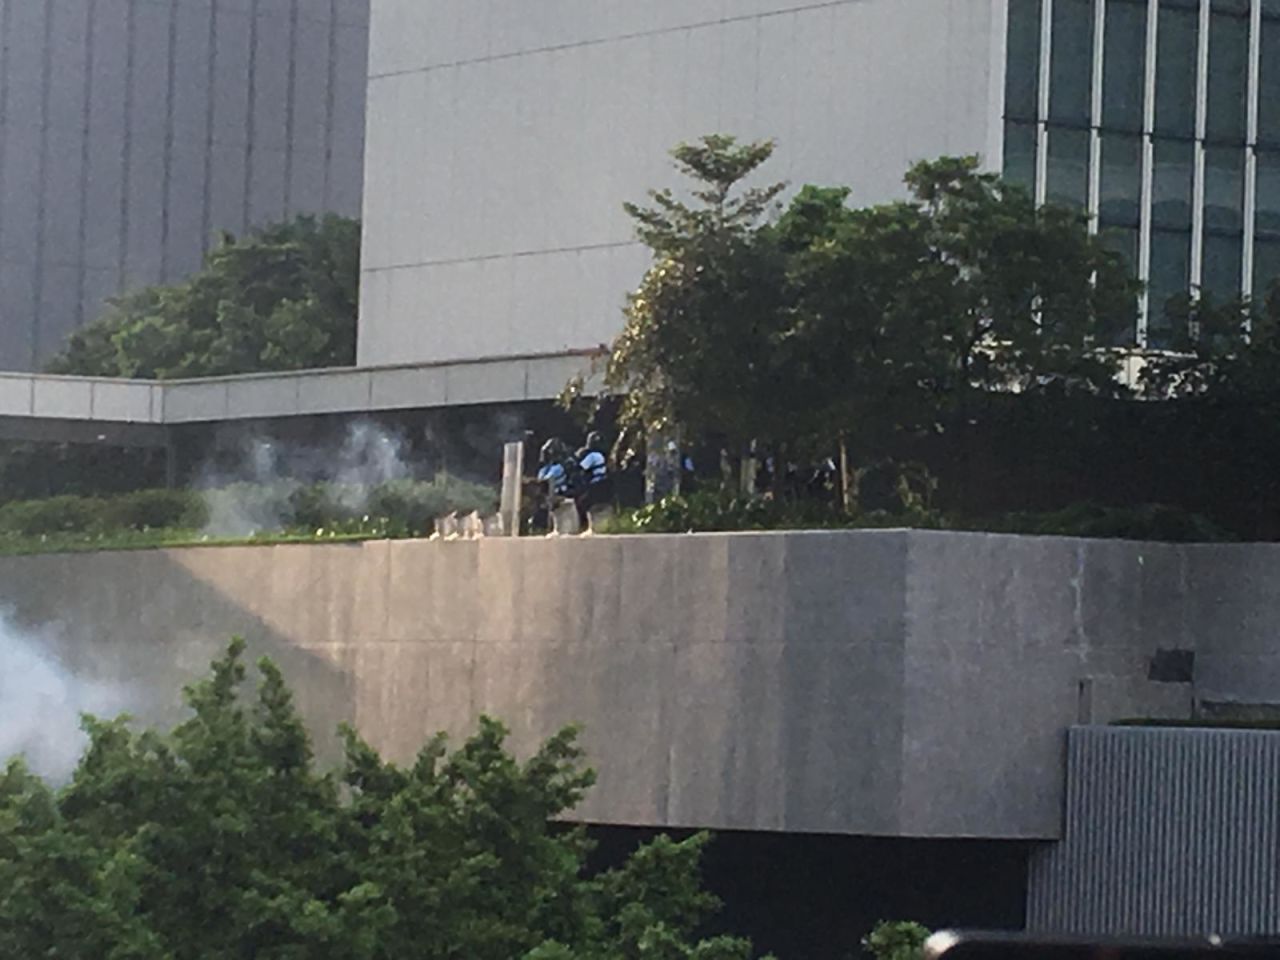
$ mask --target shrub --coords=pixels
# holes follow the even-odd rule
[[[864,951],[879,960],[919,960],[923,955],[923,947],[931,932],[921,924],[905,921],[880,921],[862,941]]]
[[[765,496],[746,497],[727,491],[700,491],[692,494],[667,497],[655,503],[615,517],[600,527],[607,533],[665,533],[805,529],[909,527],[937,528],[945,525],[942,516],[921,506],[892,512],[881,510],[851,515],[846,514],[833,505],[816,500],[778,500]]]
[[[468,513],[475,511],[488,514],[497,508],[496,494],[491,488],[439,473],[432,481],[394,480],[373,488],[369,493],[367,503],[367,515],[388,520],[395,527],[402,527],[409,533],[429,532],[435,519],[451,512]]]
[[[1128,507],[1107,507],[1089,503],[1081,503],[1050,513],[1015,513],[977,524],[978,528],[996,532],[1169,542],[1229,542],[1237,538],[1205,517],[1174,507],[1156,504],[1147,504]]]
[[[106,528],[142,530],[172,528],[195,530],[205,527],[209,519],[209,509],[203,496],[197,491],[186,489],[153,489],[124,494],[104,501],[103,523]]]
[[[72,496],[60,496],[41,500],[11,501],[0,508],[0,533],[11,536],[37,537],[63,533],[84,533],[99,530],[105,526],[104,502],[96,498]]]

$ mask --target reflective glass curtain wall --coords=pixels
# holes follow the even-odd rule
[[[1007,177],[1033,191],[1038,200],[1073,205],[1087,212],[1091,229],[1128,259],[1148,290],[1135,342],[1155,347],[1168,343],[1171,332],[1164,308],[1170,297],[1190,293],[1219,299],[1264,294],[1280,275],[1280,0],[1009,0],[1004,169]]]

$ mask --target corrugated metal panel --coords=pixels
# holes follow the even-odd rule
[[[1088,934],[1198,935],[1213,933],[1243,935],[1280,933],[1280,851],[1277,826],[1280,819],[1280,733],[1265,731],[1080,727],[1069,732],[1064,840],[1033,855],[1028,886],[1028,927],[1034,931]]]

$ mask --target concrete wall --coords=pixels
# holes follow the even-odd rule
[[[482,711],[505,719],[523,751],[568,722],[580,722],[600,780],[580,815],[603,823],[923,837],[1053,838],[1062,828],[1063,732],[1069,725],[1131,715],[1189,716],[1191,684],[1148,681],[1153,651],[1192,634],[1231,622],[1186,576],[1183,551],[1177,547],[964,534],[886,531],[391,543],[188,550],[0,559],[0,602],[86,671],[162,690],[161,706],[170,711],[175,679],[198,670],[234,631],[286,659],[319,731],[346,716],[392,757],[407,758],[437,728],[464,734]]]
[[[372,0],[364,255],[359,362],[364,365],[595,347],[617,333],[625,292],[635,287],[648,263],[621,205],[677,181],[666,152],[678,142],[717,132],[780,140],[780,150],[764,175],[773,180],[850,184],[855,203],[879,201],[901,194],[901,179],[910,162],[943,154],[977,153],[1000,165],[1005,0],[503,0]]]
[[[70,330],[98,315],[104,297],[129,287],[177,278],[197,268],[216,232],[276,221],[298,212],[334,211],[359,214],[362,179],[368,0],[0,0],[0,361],[0,369],[31,370],[57,351]]]

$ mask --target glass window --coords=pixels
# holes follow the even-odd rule
[[[1206,131],[1208,138],[1241,143],[1245,141],[1249,37],[1249,22],[1246,16],[1216,12],[1211,16]]]
[[[1170,300],[1187,294],[1189,286],[1190,232],[1179,232],[1156,231],[1152,233],[1151,250],[1151,275],[1149,283],[1148,342],[1151,346],[1160,347],[1169,345],[1172,323],[1167,314],[1167,307]]]
[[[1280,280],[1280,239],[1260,239],[1255,244],[1253,286],[1253,297],[1257,300],[1265,299]]]
[[[1037,128],[1033,123],[1005,122],[1005,133],[1003,174],[1006,180],[1023,187],[1030,192],[1034,191],[1036,170]]]
[[[1191,225],[1194,148],[1193,144],[1179,141],[1156,141],[1155,146],[1152,209],[1153,223],[1158,227],[1186,229]]]
[[[1007,117],[1032,121],[1038,119],[1039,59],[1041,36],[1041,0],[1010,0],[1005,108]]]
[[[1120,255],[1133,274],[1137,274],[1139,233],[1138,228],[1105,227],[1099,231],[1099,240],[1105,248]]]
[[[1201,289],[1219,303],[1240,297],[1241,291],[1243,248],[1243,237],[1239,235],[1206,235],[1204,240],[1201,282]]]
[[[1110,128],[1136,132],[1142,130],[1144,109],[1147,9],[1146,4],[1127,0],[1112,0],[1107,4],[1104,44],[1103,125]]]
[[[1088,130],[1051,129],[1049,133],[1048,154],[1047,201],[1082,208],[1087,204],[1090,145],[1090,134]]]
[[[1259,102],[1259,119],[1258,138],[1260,142],[1280,144],[1280,18],[1264,20],[1262,24]]]
[[[1208,229],[1238,231],[1243,229],[1243,202],[1245,155],[1244,149],[1225,147],[1207,147],[1205,153],[1205,224]]]
[[[1193,136],[1195,130],[1198,29],[1198,11],[1192,6],[1162,0],[1159,11],[1157,38],[1156,114],[1155,127],[1157,132],[1179,136]]]
[[[1107,225],[1137,226],[1140,218],[1142,163],[1142,141],[1140,137],[1107,133],[1102,136],[1102,160],[1100,194],[1100,221]]]
[[[1256,204],[1256,229],[1259,234],[1280,238],[1280,153],[1264,151],[1259,151],[1257,159]]]
[[[1091,96],[1093,19],[1092,0],[1055,0],[1053,7],[1052,46],[1050,65],[1050,119],[1059,122],[1082,125],[1091,123]]]

